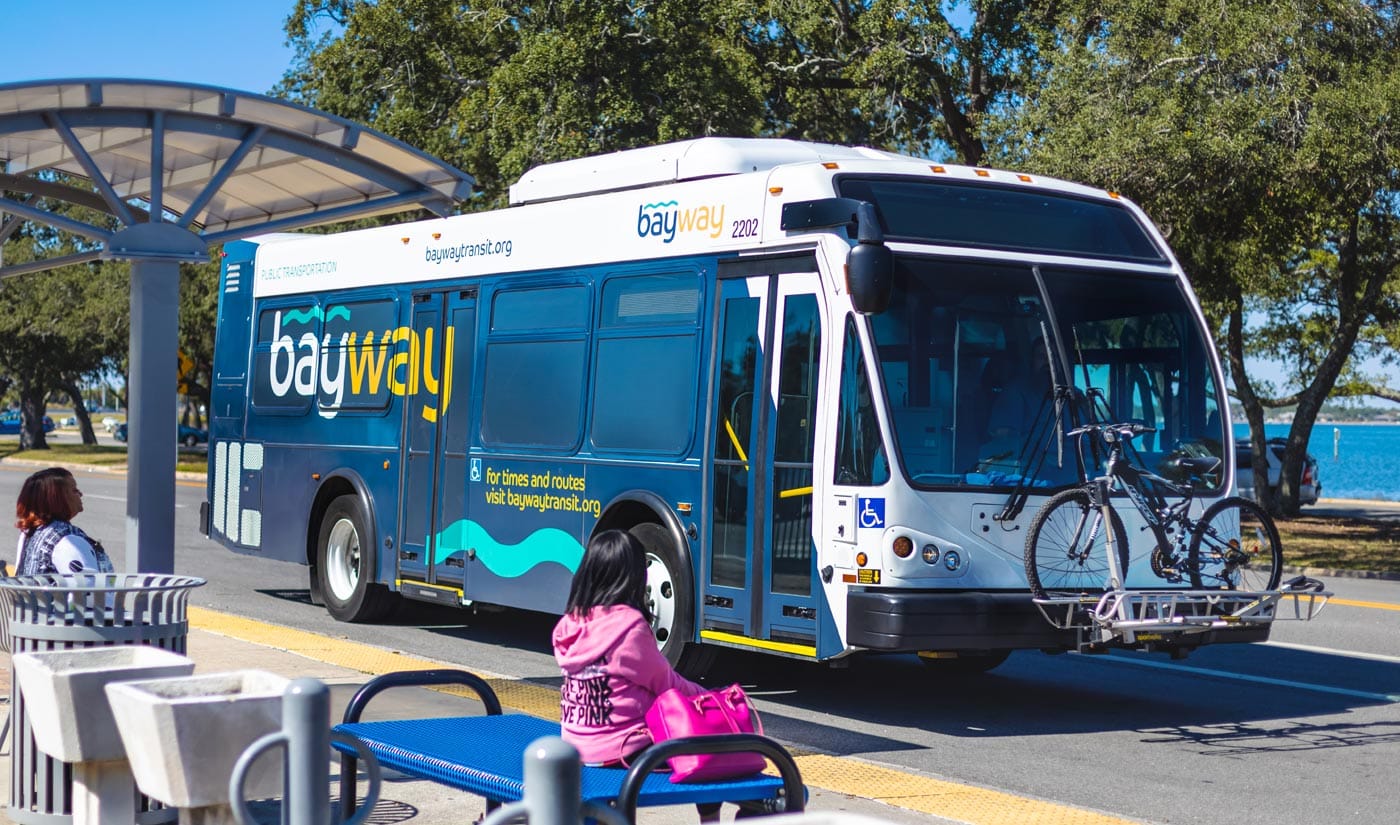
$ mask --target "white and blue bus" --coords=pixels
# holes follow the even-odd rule
[[[683,672],[702,672],[717,647],[753,649],[812,660],[838,660],[860,652],[920,652],[931,664],[982,670],[1017,648],[1074,649],[1075,633],[1051,626],[1030,601],[1023,563],[1025,529],[1039,502],[1080,475],[1044,394],[1056,377],[1100,390],[1112,414],[1157,428],[1139,448],[1148,463],[1180,449],[1225,461],[1203,505],[1227,493],[1230,436],[1222,420],[1222,375],[1198,302],[1160,233],[1136,206],[1110,192],[1028,175],[947,165],[878,151],[789,141],[708,138],[541,166],[513,185],[508,209],[330,235],[272,236],[225,247],[214,376],[206,533],[232,550],[309,565],[311,596],[342,621],[374,621],[402,599],[559,612],[589,536],[610,527],[632,531],[648,548],[658,645]],[[1239,641],[1267,638],[1264,625],[1229,636]],[[1029,385],[1031,402],[1007,404]],[[1129,576],[1154,577],[1141,561]]]

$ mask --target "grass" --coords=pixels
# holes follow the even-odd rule
[[[65,443],[51,438],[48,450],[20,450],[18,437],[0,438],[0,459],[4,458],[60,464],[81,464],[116,469],[124,468],[127,463],[127,447],[123,445],[85,445],[78,443]],[[180,450],[177,456],[177,472],[205,473],[207,469],[207,454],[202,452]]]
[[[1277,522],[1286,564],[1292,566],[1400,573],[1400,522],[1351,518],[1309,516],[1305,515]]]

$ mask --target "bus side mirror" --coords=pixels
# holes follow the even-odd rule
[[[888,307],[893,287],[893,255],[884,243],[883,235],[873,205],[867,202],[860,202],[856,212],[858,236],[857,244],[849,251],[846,263],[847,290],[856,311],[862,314],[880,314]]]

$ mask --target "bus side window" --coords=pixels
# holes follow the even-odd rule
[[[889,480],[889,467],[876,419],[869,378],[862,357],[862,352],[853,317],[848,315],[842,354],[834,481],[839,484],[865,486],[882,484]]]

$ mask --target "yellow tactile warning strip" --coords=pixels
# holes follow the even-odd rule
[[[795,750],[793,754],[807,786],[835,793],[877,801],[897,807],[974,825],[1129,825],[1132,821],[1109,815],[922,776],[852,758]],[[278,626],[207,609],[190,607],[187,612],[191,627],[301,655],[314,660],[373,675],[403,670],[451,667],[442,662],[415,657],[361,643]],[[480,674],[497,693],[503,705],[544,718],[559,719],[559,698],[557,690],[497,675]],[[465,689],[445,687],[444,692],[471,695]]]

